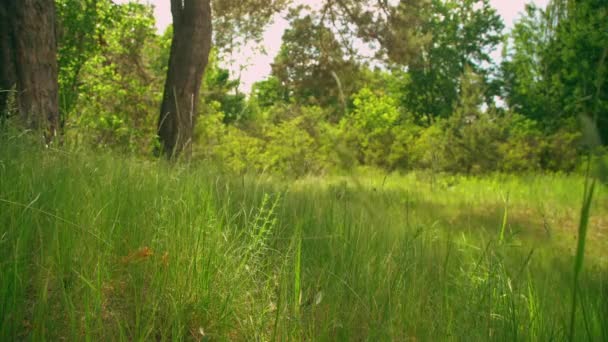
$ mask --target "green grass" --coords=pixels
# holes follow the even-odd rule
[[[569,340],[608,340],[608,225],[608,200],[605,187],[597,183],[593,201],[588,207],[584,267],[574,267],[585,179],[577,176],[559,175],[496,176],[481,178],[443,176],[433,179],[420,172],[408,175],[372,175],[328,179],[310,178],[292,182],[256,178],[220,176],[200,166],[175,166],[102,154],[90,155],[53,150],[39,151],[16,139],[1,138],[0,145],[0,340],[312,340]],[[573,283],[577,285],[576,315],[572,315]]]

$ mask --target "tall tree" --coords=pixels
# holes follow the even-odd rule
[[[377,0],[325,0],[322,9],[322,18],[327,17],[330,22],[334,24],[341,36],[341,41],[347,49],[352,50],[357,40],[352,38],[357,38],[371,45],[377,52],[377,57],[382,60],[403,65],[407,65],[413,59],[419,55],[420,46],[430,41],[431,36],[426,32],[422,32],[420,28],[427,14],[431,0],[401,0],[397,1]]]
[[[24,125],[30,129],[43,131],[47,142],[51,141],[56,134],[59,120],[58,97],[58,73],[55,30],[55,5],[54,0],[31,0],[9,1],[5,0],[0,3],[0,21],[2,28],[0,35],[1,60],[0,69],[0,86],[4,92],[15,87],[19,114]],[[4,109],[7,97],[5,93],[0,99],[0,110]]]
[[[460,93],[460,78],[468,66],[487,83],[492,71],[493,63],[490,53],[501,41],[504,24],[494,8],[490,5],[489,0],[432,0],[424,24],[419,28],[431,37],[427,44],[423,44],[419,54],[413,58],[409,64],[408,73],[411,81],[405,84],[404,95],[402,101],[404,106],[413,112],[422,123],[429,123],[436,117],[447,117],[452,114]],[[490,101],[497,91],[490,87],[486,87],[486,101]]]
[[[531,119],[539,121],[547,121],[549,115],[546,113],[558,113],[561,106],[561,102],[556,95],[550,81],[554,72],[548,69],[545,62],[551,37],[554,35],[546,12],[529,3],[526,7],[525,14],[515,24],[509,35],[505,50],[505,59],[501,64],[503,87],[506,101],[511,109]]]
[[[556,86],[562,91],[561,98],[563,102],[563,113],[567,116],[587,115],[598,124],[604,142],[608,144],[608,68],[606,68],[608,56],[608,3],[604,0],[589,0],[573,1],[566,1],[566,13],[556,19],[555,38],[550,44],[547,57],[547,66],[559,76]],[[554,3],[564,2],[561,0]]]
[[[211,5],[210,0],[171,0],[171,8],[173,19],[173,35],[167,74],[158,127],[159,136],[166,155],[171,156],[181,153],[188,146],[192,143],[193,131],[195,124],[199,92],[203,74],[208,62],[209,54],[211,50],[212,29],[211,20]]]
[[[326,27],[311,15],[300,16],[300,10],[298,9],[290,13],[291,26],[283,33],[281,48],[272,65],[272,75],[279,80],[284,90],[285,98],[298,104],[319,105],[325,107],[331,107],[336,112],[342,112],[343,101],[354,92],[358,67],[354,61],[345,59],[342,45],[337,41],[332,30]]]
[[[604,143],[608,142],[608,70],[608,6],[605,0],[584,0],[578,1],[552,0],[545,11],[528,5],[526,15],[515,26],[511,34],[510,45],[502,68],[505,82],[505,97],[509,106],[527,117],[540,121],[544,128],[551,131],[563,126],[564,122],[572,122],[580,115],[586,115],[595,120],[599,127]]]
[[[170,158],[178,155],[191,145],[197,116],[197,110],[202,77],[207,66],[212,45],[212,19],[219,28],[216,37],[221,47],[230,47],[235,32],[248,39],[259,39],[262,32],[261,28],[286,0],[250,0],[244,1],[228,0],[171,0],[171,8],[173,19],[173,33],[166,80],[158,126],[158,133],[164,154]]]

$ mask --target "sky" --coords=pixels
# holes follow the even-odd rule
[[[232,65],[223,65],[232,71],[234,77],[240,77],[241,81],[241,85],[240,90],[247,93],[254,82],[261,80],[268,76],[271,70],[271,64],[280,47],[282,34],[287,27],[288,23],[278,15],[273,24],[269,26],[264,35],[264,39],[262,44],[266,53],[254,52],[246,47],[245,52],[240,53],[231,59],[239,61]],[[524,10],[525,4],[531,2],[540,7],[545,7],[549,0],[491,0],[490,2],[503,18],[507,29],[511,28],[514,22]],[[154,11],[157,29],[161,32],[172,22],[170,7],[170,0],[142,0],[155,6]],[[323,0],[296,0],[296,2],[308,4],[314,6]],[[500,47],[494,55],[498,59],[500,56]],[[120,2],[126,2],[126,0],[121,0]]]

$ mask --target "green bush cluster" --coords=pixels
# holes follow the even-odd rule
[[[312,174],[327,174],[362,166],[394,171],[404,171],[425,169],[440,172],[475,174],[494,172],[573,171],[578,164],[580,134],[576,125],[566,126],[550,134],[545,134],[534,121],[516,113],[502,111],[492,108],[484,110],[462,103],[458,105],[453,115],[446,119],[440,118],[427,127],[416,123],[410,115],[402,111],[391,96],[364,87],[352,97],[352,109],[335,125],[325,119],[329,113],[322,108],[280,103],[266,108],[249,108],[252,118],[225,125],[225,116],[218,101],[205,106],[206,113],[198,120],[194,159],[211,161],[228,171],[241,174],[265,172],[296,177]]]
[[[263,172],[298,177],[310,174],[320,174],[334,168],[335,154],[336,149],[334,145],[337,128],[332,126],[323,120],[324,111],[318,107],[300,107],[293,105],[278,105],[270,107],[262,112],[258,120],[247,122],[239,122],[233,125],[224,123],[225,113],[221,112],[219,103],[213,102],[206,107],[210,112],[201,116],[196,126],[197,143],[194,150],[194,159],[210,161],[229,172],[242,174]]]

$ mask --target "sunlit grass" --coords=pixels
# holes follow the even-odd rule
[[[567,340],[572,330],[574,340],[607,340],[608,336],[606,189],[598,184],[589,211],[585,267],[578,271],[578,309],[571,331],[572,286],[584,177],[569,175],[489,176],[485,178],[440,176],[433,179],[420,172],[407,175],[366,175],[358,177],[311,178],[293,182],[219,176],[200,167],[176,166],[99,154],[91,156],[54,150],[38,151],[19,140],[2,139],[0,154],[0,340],[44,339],[49,340],[176,340],[402,340]]]

